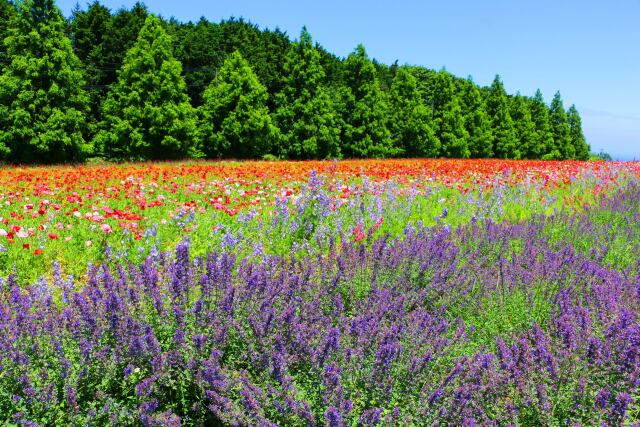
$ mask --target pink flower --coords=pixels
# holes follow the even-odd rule
[[[378,229],[383,222],[383,217],[379,217],[379,218],[376,222],[374,226],[374,229]]]
[[[113,231],[111,226],[107,224],[102,224],[100,227],[101,231],[103,231],[105,233],[112,233],[112,231]]]
[[[362,224],[358,224],[358,225],[354,230],[355,242],[358,242],[364,239],[365,237],[365,235],[363,231],[363,226]]]

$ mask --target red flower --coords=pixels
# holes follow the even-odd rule
[[[364,225],[360,224],[354,230],[355,242],[358,242],[364,239],[365,237],[365,235],[363,231],[363,226]]]
[[[54,233],[50,233],[49,232],[48,237],[53,240],[57,240],[58,239],[58,235]]]
[[[44,252],[40,249],[35,249],[34,251],[34,255],[39,256],[37,255],[42,255],[43,253]]]

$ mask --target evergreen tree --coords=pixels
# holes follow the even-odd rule
[[[189,103],[181,65],[173,56],[171,38],[162,27],[161,20],[150,14],[141,30],[136,44],[128,51],[121,70],[118,73],[118,80],[103,105],[103,119],[100,132],[96,137],[96,144],[106,157],[121,160],[170,159],[197,156],[197,113]]]
[[[521,158],[532,159],[536,159],[536,143],[535,126],[532,120],[529,104],[524,96],[523,96],[518,93],[510,100],[510,115],[513,120],[517,138],[520,149]]]
[[[391,84],[390,93],[390,101],[391,107],[390,116],[391,120],[390,125],[394,146],[402,149],[405,156],[412,157],[437,157],[441,145],[432,128],[431,111],[423,103],[417,87],[417,81],[406,67],[399,67],[396,72]]]
[[[436,72],[427,68],[418,66],[407,66],[412,75],[416,78],[418,91],[420,92],[423,102],[427,108],[431,111],[433,117],[434,108],[433,101],[433,83],[435,80]]]
[[[568,110],[567,114],[569,129],[569,137],[575,152],[575,159],[582,160],[588,160],[590,155],[590,148],[585,139],[582,129],[582,125],[580,116],[574,104]]]
[[[111,17],[111,11],[96,0],[87,6],[88,7],[86,11],[79,8],[78,6],[73,10],[70,22],[70,29],[72,44],[74,51],[81,61],[90,63],[90,68],[95,68],[94,62],[100,59],[96,57],[102,53],[101,49],[105,36],[108,34]]]
[[[97,0],[90,4],[86,11],[77,8],[73,12],[70,27],[71,38],[74,51],[84,65],[84,72],[88,89],[91,110],[89,122],[91,131],[95,128],[100,119],[100,105],[107,92],[107,76],[115,76],[113,65],[103,62],[103,45],[105,36],[109,33],[109,27],[111,19],[111,14],[109,9],[102,5]]]
[[[11,20],[15,18],[16,12],[15,5],[11,1],[7,0],[0,0],[0,73],[4,68],[9,60],[8,56],[6,54],[6,48],[4,44],[4,39],[8,36],[8,32]]]
[[[175,56],[182,63],[186,71],[185,80],[188,86],[188,92],[193,106],[200,106],[202,102],[202,94],[215,76],[216,72],[222,64],[226,55],[221,46],[222,39],[220,26],[211,23],[203,17],[195,24],[190,23],[181,25],[174,29],[174,36],[176,40]]]
[[[320,54],[313,46],[310,34],[303,28],[298,42],[294,43],[287,54],[284,66],[284,89],[277,95],[275,120],[283,134],[278,151],[279,157],[294,159],[325,158],[340,157],[339,136],[334,109],[330,99],[324,87],[325,74],[320,64]]]
[[[260,31],[258,26],[242,19],[232,19],[220,22],[220,46],[225,56],[238,50],[247,61],[259,80],[266,87],[268,95],[272,96],[267,101],[272,112],[275,106],[271,104],[275,98],[275,94],[281,91],[282,86],[283,66],[285,62],[285,56],[290,45],[290,40],[280,29]]]
[[[509,112],[508,99],[500,77],[496,75],[489,92],[487,100],[487,110],[492,122],[492,127],[494,139],[493,146],[494,155],[499,158],[508,159],[519,159],[520,155],[519,146],[516,133],[513,122]]]
[[[493,156],[492,145],[493,137],[492,132],[491,121],[487,113],[485,102],[477,86],[469,77],[463,85],[461,96],[462,113],[464,117],[465,128],[469,135],[469,139],[468,144],[471,158],[485,158]]]
[[[102,42],[92,50],[92,54],[87,57],[88,62],[87,66],[89,69],[94,68],[97,73],[95,83],[103,88],[111,85],[115,83],[118,77],[117,72],[121,67],[126,56],[131,48],[137,43],[139,34],[146,21],[149,14],[147,8],[141,3],[137,2],[130,10],[124,8],[120,9],[111,16],[105,33],[102,37]],[[97,14],[102,13],[98,11],[100,6],[93,6]],[[107,95],[105,90],[102,95]]]
[[[573,159],[575,156],[575,151],[570,139],[570,130],[567,115],[564,109],[562,99],[559,91],[555,94],[550,106],[549,116],[553,137],[553,141],[554,152],[559,153],[559,159]]]
[[[64,33],[65,21],[53,0],[25,0],[18,4],[18,16],[14,19],[5,42],[11,60],[0,77],[0,152],[5,159],[14,162],[59,162],[80,160],[91,153],[91,145],[85,142],[83,134],[88,106],[88,98],[82,88],[83,78],[80,62],[73,52],[70,41]]]
[[[441,145],[441,155],[451,158],[467,158],[471,155],[468,145],[469,135],[464,126],[464,119],[459,99],[455,91],[452,75],[443,69],[435,75],[433,86],[433,92],[434,120],[436,133]]]
[[[542,94],[538,88],[534,97],[529,100],[529,106],[531,114],[531,118],[535,129],[534,142],[529,153],[531,159],[555,159],[560,157],[559,152],[554,152],[553,145],[553,136],[549,119],[549,111]]]
[[[325,73],[325,84],[328,86],[337,86],[341,83],[340,79],[342,64],[342,60],[335,55],[329,52],[318,43],[316,41],[315,48],[320,56],[320,63]]]
[[[364,46],[360,45],[348,56],[343,65],[343,77],[345,85],[341,90],[341,110],[343,114],[343,152],[346,157],[389,157],[399,154],[400,150],[393,147],[389,131],[387,127],[387,105],[379,86],[374,65],[367,56]]]
[[[279,131],[272,123],[267,104],[268,95],[266,89],[260,82],[246,60],[237,50],[226,59],[217,77],[206,90],[203,96],[203,103],[200,108],[201,126],[204,143],[204,150],[208,157],[258,158],[268,153],[279,137]]]

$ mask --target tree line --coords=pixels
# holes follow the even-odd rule
[[[371,59],[361,44],[345,58],[338,58],[313,41],[305,27],[295,41],[279,30],[263,30],[240,18],[214,23],[202,18],[196,23],[164,19],[149,12],[142,3],[113,12],[95,0],[86,9],[76,8],[67,20],[52,0],[0,0],[0,160],[16,163],[78,162],[93,157],[115,160],[179,159],[195,157],[309,159],[374,157],[424,157],[538,159],[588,159],[589,151],[575,105],[565,110],[559,91],[547,106],[539,89],[533,97],[507,94],[498,75],[489,87],[479,87],[471,78],[461,79],[444,70],[435,71],[424,67],[394,64],[386,65]]]

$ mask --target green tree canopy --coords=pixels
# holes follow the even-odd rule
[[[258,158],[268,153],[279,138],[279,132],[272,122],[267,105],[268,95],[266,89],[260,82],[246,60],[237,50],[226,59],[217,77],[206,90],[203,96],[203,103],[200,108],[201,128],[203,139],[203,148],[208,157]]]
[[[106,32],[102,37],[102,44],[95,46],[95,52],[88,56],[88,68],[92,67],[99,71],[97,78],[98,84],[103,85],[110,85],[116,82],[118,76],[114,71],[120,69],[126,56],[131,48],[137,43],[139,34],[149,15],[147,8],[141,2],[136,2],[133,7],[129,10],[122,8],[112,15],[107,28]],[[98,7],[94,7],[96,14],[101,13]],[[91,27],[87,31],[92,31]]]
[[[553,138],[553,153],[559,153],[559,159],[573,159],[575,156],[575,151],[570,139],[570,130],[567,116],[561,97],[559,90],[555,95],[550,105],[549,114],[550,121]]]
[[[8,35],[9,26],[11,21],[16,15],[16,10],[15,5],[11,1],[7,0],[0,0],[0,71],[1,73],[9,59],[6,53],[6,48],[4,44],[4,40]]]
[[[567,116],[569,128],[569,137],[572,145],[573,145],[575,153],[575,159],[582,160],[588,160],[590,155],[590,147],[586,142],[582,129],[582,125],[581,118],[574,104],[572,105],[567,112]]]
[[[394,145],[402,149],[405,156],[414,157],[434,157],[438,155],[440,148],[440,142],[436,136],[432,127],[431,110],[424,105],[421,95],[417,87],[417,80],[406,67],[399,67],[396,72],[391,84],[390,95],[390,128]]]
[[[529,104],[524,96],[517,93],[510,101],[510,115],[513,120],[515,130],[519,145],[519,150],[522,158],[531,159],[536,159],[536,141],[535,126],[532,120]]]
[[[70,41],[64,32],[65,22],[53,0],[26,0],[19,3],[17,16],[13,19],[5,43],[10,60],[0,77],[0,155],[11,162],[56,162],[79,161],[91,153],[91,145],[84,141],[83,135],[88,107],[88,98],[82,88],[84,82],[80,62],[73,52]]]
[[[195,24],[191,23],[183,24],[172,29],[176,40],[175,47],[175,56],[183,65],[186,71],[185,77],[188,87],[188,92],[194,106],[200,106],[202,102],[202,95],[207,86],[211,83],[217,71],[223,63],[226,54],[222,49],[222,38],[220,26],[211,23],[203,17]]]
[[[541,92],[538,88],[533,98],[529,98],[529,106],[531,114],[531,118],[535,128],[534,143],[529,153],[532,159],[556,159],[560,157],[559,152],[554,152],[553,143],[553,135],[551,129],[551,125],[549,121],[549,110],[545,102]]]
[[[128,51],[116,83],[103,104],[101,130],[96,137],[96,145],[107,158],[122,160],[169,159],[192,157],[198,154],[197,114],[194,108],[190,105],[180,63],[173,56],[171,39],[156,16],[150,15],[141,30],[135,45]]]
[[[471,155],[468,145],[469,135],[465,128],[463,116],[459,98],[455,92],[455,88],[451,74],[445,70],[441,70],[434,76],[433,91],[434,120],[436,133],[441,145],[441,154],[446,157],[457,158],[467,158]]]
[[[492,126],[494,139],[493,148],[494,155],[499,158],[508,159],[518,159],[522,156],[519,149],[519,145],[513,122],[509,112],[508,99],[503,84],[498,75],[496,75],[489,92],[487,100],[487,110],[492,122]]]
[[[106,36],[108,35],[111,18],[111,11],[96,0],[95,0],[89,4],[87,10],[83,10],[77,5],[72,13],[72,17],[70,21],[70,32],[74,51],[81,61],[88,63],[88,67],[95,68],[94,60],[99,60],[98,55],[102,55],[102,45]]]
[[[487,158],[493,155],[492,145],[493,139],[491,121],[487,113],[485,102],[477,86],[470,77],[462,84],[461,99],[462,112],[464,119],[464,124],[469,136],[468,144],[470,152],[470,156],[474,158]]]
[[[311,37],[307,30],[303,28],[298,42],[294,43],[287,54],[284,66],[284,85],[283,89],[276,98],[276,107],[275,120],[283,134],[278,151],[278,157],[296,159],[323,158],[334,158],[340,156],[339,137],[339,130],[337,126],[334,108],[327,92],[324,87],[325,81],[324,71],[320,64],[320,54],[313,46]]]
[[[343,145],[343,152],[346,157],[389,157],[399,154],[400,150],[393,147],[390,134],[387,125],[387,104],[378,82],[375,67],[367,55],[363,45],[359,45],[346,59],[343,66],[343,77],[345,85],[341,92],[341,110],[344,124],[342,141]]]
[[[74,51],[82,62],[87,83],[91,109],[90,118],[90,129],[94,129],[100,119],[100,105],[107,92],[106,84],[115,80],[107,78],[115,76],[114,64],[104,63],[104,40],[110,32],[111,11],[96,0],[88,6],[88,10],[74,9],[70,24],[70,32]]]

